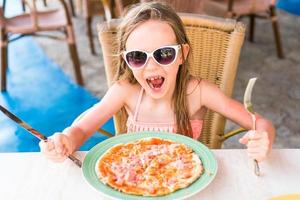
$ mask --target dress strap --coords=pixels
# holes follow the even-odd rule
[[[138,113],[142,98],[144,89],[141,87],[141,88],[138,99],[135,110],[133,120],[136,121],[137,121],[137,119]]]

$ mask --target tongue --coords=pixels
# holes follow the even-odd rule
[[[163,79],[160,78],[160,79],[151,80],[151,83],[154,88],[160,88],[163,82]]]

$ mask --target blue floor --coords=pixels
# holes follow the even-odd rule
[[[300,16],[300,0],[280,0],[277,2],[277,6],[278,8],[290,13],[296,15]]]
[[[69,126],[76,117],[85,110],[100,100],[83,88],[74,83],[70,78],[66,76],[58,66],[46,56],[42,50],[34,40],[30,37],[25,37],[9,44],[9,70],[7,74],[7,92],[0,93],[0,103],[36,129],[47,136],[51,136],[54,132],[63,130],[65,127]],[[0,113],[0,152],[30,152],[39,151],[38,139],[31,135],[25,130],[9,119],[2,113]],[[100,134],[96,134],[86,142],[81,148],[81,150],[88,150],[96,144],[107,138]],[[111,120],[102,127],[111,132],[114,132],[113,121]],[[63,52],[64,55],[69,52]]]

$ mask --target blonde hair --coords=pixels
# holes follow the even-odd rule
[[[157,20],[165,22],[171,26],[175,34],[176,38],[178,44],[190,44],[185,31],[184,26],[180,18],[172,8],[166,5],[156,2],[145,3],[137,4],[130,8],[124,17],[118,29],[117,39],[118,43],[118,52],[120,56],[125,49],[125,45],[128,38],[134,29],[143,23],[149,20]],[[192,131],[190,123],[189,112],[187,102],[187,85],[190,78],[188,56],[187,59],[184,60],[182,65],[179,69],[176,79],[176,85],[172,99],[172,105],[175,113],[177,128],[177,132],[188,136],[192,137]],[[138,82],[133,75],[132,71],[127,66],[125,61],[119,56],[116,76],[114,81],[121,80],[128,80],[131,84],[135,84]],[[183,51],[182,51],[182,56],[184,59]]]

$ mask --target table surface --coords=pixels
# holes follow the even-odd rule
[[[300,149],[277,149],[273,150],[268,159],[260,164],[262,175],[261,177],[256,177],[253,172],[253,162],[247,158],[246,151],[237,149],[232,150],[226,149],[221,150],[212,150],[218,162],[218,171],[215,178],[204,190],[189,198],[189,200],[204,199],[212,199],[216,200],[223,199],[267,199],[278,195],[296,193],[300,193]],[[63,163],[54,163],[46,159],[39,153],[0,153],[0,193],[1,199],[10,200],[14,199],[39,200],[51,200],[70,199],[74,200],[79,199],[86,199],[93,200],[106,199],[97,191],[90,186],[85,180],[80,169],[68,159]],[[76,156],[83,159],[87,152],[77,152]]]

